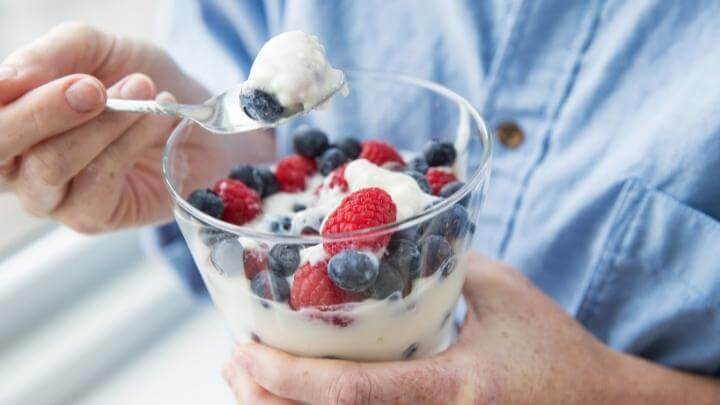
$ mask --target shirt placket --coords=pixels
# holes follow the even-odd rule
[[[495,146],[492,167],[492,179],[478,223],[475,247],[482,252],[502,259],[504,249],[513,234],[514,222],[521,204],[528,203],[522,198],[534,171],[539,169],[545,156],[556,116],[572,86],[582,56],[592,35],[599,13],[600,0],[584,2],[550,1],[527,1],[518,3],[514,17],[500,45],[486,86],[481,109],[494,133]]]

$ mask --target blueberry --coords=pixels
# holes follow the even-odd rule
[[[357,139],[350,137],[345,137],[335,142],[333,145],[343,151],[348,158],[352,160],[357,159],[361,152],[362,148],[361,144]]]
[[[369,294],[371,298],[383,300],[395,293],[398,293],[397,296],[401,295],[405,287],[403,278],[399,272],[389,264],[381,262],[379,269],[378,275],[374,284],[369,288]]]
[[[260,297],[274,301],[282,302],[288,300],[290,293],[290,286],[285,278],[275,276],[274,274],[268,271],[262,271],[253,278],[251,282],[251,289],[254,294]]]
[[[412,159],[408,162],[407,169],[409,170],[418,172],[424,174],[426,173],[429,167],[425,159],[421,157],[417,157]]]
[[[413,171],[406,171],[405,173],[413,178],[417,183],[421,190],[427,194],[433,194],[432,189],[429,183],[423,174],[419,172]]]
[[[342,289],[353,292],[361,292],[366,290],[373,285],[378,275],[378,264],[375,259],[364,253],[353,250],[346,250],[334,256],[328,263],[328,275],[335,285]]]
[[[444,237],[436,235],[429,235],[421,240],[420,247],[422,253],[421,258],[421,266],[422,276],[426,277],[435,273],[446,261],[452,257],[453,253],[452,248]]]
[[[278,244],[273,246],[269,254],[269,268],[273,274],[279,277],[287,277],[295,273],[300,263],[299,245]]]
[[[422,228],[419,224],[411,227],[400,230],[396,232],[392,235],[390,243],[394,243],[396,241],[401,239],[405,239],[409,240],[413,242],[417,242],[421,238],[422,234]]]
[[[439,194],[441,197],[448,198],[458,191],[463,187],[465,183],[459,181],[455,181],[447,184],[443,186]],[[469,193],[460,200],[459,204],[465,207],[467,207],[470,197]]]
[[[210,258],[213,265],[220,274],[230,277],[232,277],[244,274],[244,262],[243,258],[244,250],[240,242],[235,238],[228,238],[220,241],[213,246],[211,251]]]
[[[229,175],[230,178],[241,181],[247,186],[257,192],[259,196],[262,196],[264,191],[264,183],[259,171],[256,167],[246,164],[240,164],[233,167]]]
[[[289,217],[283,216],[271,222],[269,226],[271,232],[276,233],[288,233],[291,229],[292,225],[292,221]]]
[[[444,236],[451,240],[465,236],[471,226],[466,209],[461,204],[457,204],[442,212],[429,222],[427,226],[426,233],[435,235]]]
[[[419,276],[420,253],[417,244],[412,241],[405,239],[399,239],[388,245],[388,250],[386,256],[382,259],[401,273],[407,275],[411,281]]]
[[[258,172],[263,184],[263,192],[261,196],[264,198],[277,192],[281,189],[278,181],[274,173],[268,168],[259,168]]]
[[[271,123],[276,121],[282,116],[284,109],[275,96],[269,93],[259,89],[252,89],[247,91],[243,91],[240,95],[240,103],[246,115],[254,120]]]
[[[345,153],[341,150],[337,148],[330,148],[323,152],[323,153],[319,159],[319,170],[322,175],[326,176],[338,167],[340,166],[348,160],[348,158]]]
[[[403,360],[404,359],[408,359],[412,357],[416,352],[418,348],[418,343],[414,343],[409,346],[409,347],[405,349],[402,355]]]
[[[306,205],[299,203],[294,203],[292,207],[292,212],[297,212],[305,210],[307,207]]]
[[[187,200],[192,206],[209,215],[216,218],[221,218],[224,210],[224,205],[222,200],[216,193],[209,189],[200,189],[192,192],[189,196]]]
[[[318,129],[310,128],[308,129],[303,129],[296,132],[293,136],[293,142],[294,150],[299,154],[311,158],[319,157],[329,146],[328,139],[325,133]]]
[[[427,164],[432,167],[437,166],[449,166],[453,164],[456,158],[456,152],[454,146],[451,142],[441,142],[433,141],[425,148],[424,155]]]
[[[217,243],[225,239],[235,238],[236,236],[230,233],[213,228],[207,227],[202,227],[198,234],[200,239],[206,246],[211,247]]]

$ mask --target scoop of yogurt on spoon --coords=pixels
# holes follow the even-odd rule
[[[281,118],[320,107],[339,89],[342,95],[346,95],[348,91],[345,84],[343,72],[332,67],[327,60],[325,49],[316,36],[300,31],[288,31],[271,38],[260,50],[253,63],[248,79],[242,86],[240,97],[241,106],[247,115],[254,120],[271,123]]]

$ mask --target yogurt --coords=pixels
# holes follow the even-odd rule
[[[342,86],[342,93],[347,95],[347,89],[344,85],[344,76],[341,71],[332,67],[327,60],[325,49],[316,36],[300,31],[288,31],[271,38],[261,49],[254,61],[246,85],[263,90],[274,95],[281,105],[292,110],[307,110],[315,107],[322,103],[330,94]]]

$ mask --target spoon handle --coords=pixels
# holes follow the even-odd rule
[[[106,108],[113,111],[131,112],[149,114],[169,115],[194,119],[203,119],[212,114],[211,109],[203,105],[190,105],[171,103],[159,103],[155,101],[140,100],[108,99],[106,103]]]

